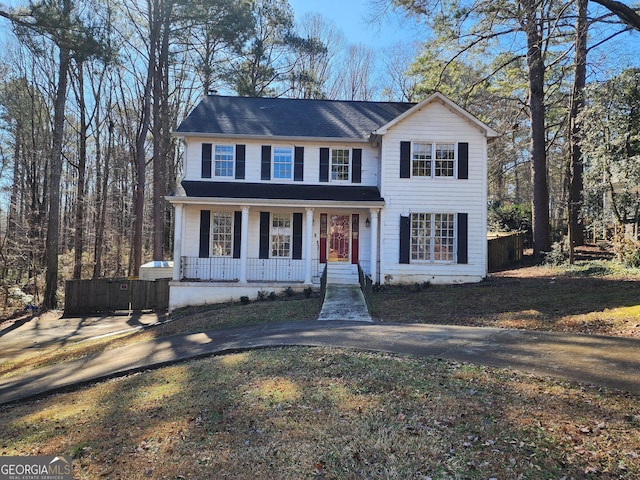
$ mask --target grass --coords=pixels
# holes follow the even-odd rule
[[[632,337],[640,337],[640,275],[629,276],[629,271],[620,271],[615,267],[603,267],[601,262],[586,262],[577,266],[562,269],[558,267],[533,267],[496,273],[479,284],[385,287],[375,294],[373,300],[375,320],[384,322],[446,324],[539,330]],[[593,275],[594,270],[598,271],[599,275]]]
[[[428,479],[477,478],[481,479],[640,478],[640,405],[637,396],[522,374],[513,371],[431,359],[324,348],[299,348],[261,350],[204,359],[117,379],[40,400],[0,408],[4,437],[0,449],[1,455],[72,455],[75,479],[115,478],[194,479],[217,478],[250,479],[324,478],[329,479]]]
[[[235,479],[284,479],[315,478],[338,479],[625,479],[640,478],[640,397],[621,392],[501,369],[433,359],[336,349],[299,347],[253,351],[203,359],[116,379],[36,400],[0,407],[0,455],[73,455],[74,478]],[[533,267],[496,274],[476,285],[383,287],[373,296],[376,321],[447,323],[537,329],[640,337],[640,294],[638,273],[592,263],[569,268]],[[5,375],[88,355],[124,344],[172,335],[252,323],[309,319],[318,314],[318,300],[297,299],[193,308],[175,313],[171,322],[131,335],[51,349],[0,368]]]

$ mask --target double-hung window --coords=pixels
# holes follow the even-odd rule
[[[456,233],[455,214],[441,213],[411,213],[411,261],[450,262],[455,261]]]
[[[331,181],[342,181],[346,182],[350,181],[350,149],[345,149],[335,148],[331,150]]]
[[[217,177],[233,177],[234,173],[234,149],[233,145],[215,145],[214,156],[214,175]]]
[[[293,171],[293,149],[290,147],[274,147],[273,152],[273,178],[283,180],[291,180]]]
[[[272,214],[271,219],[271,257],[280,257],[291,258],[291,243],[292,233],[291,216],[287,214]]]
[[[233,216],[231,212],[212,212],[211,217],[211,226],[212,252],[213,256],[231,256],[233,251]]]
[[[432,162],[432,144],[428,143],[413,143],[412,162],[412,176],[431,176]]]
[[[455,145],[450,143],[444,143],[442,144],[435,144],[435,162],[434,177],[454,177],[455,173]]]
[[[412,163],[412,176],[427,177],[455,177],[456,148],[454,143],[426,143],[414,142],[412,145],[412,153],[411,157]]]

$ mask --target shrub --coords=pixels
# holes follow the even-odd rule
[[[290,286],[286,288],[285,292],[284,292],[287,297],[293,297],[295,293],[293,289]]]
[[[618,237],[614,241],[613,248],[617,259],[624,265],[628,267],[640,267],[640,242],[629,238]]]
[[[488,217],[489,229],[492,231],[516,231],[531,232],[532,226],[531,204],[525,204],[503,205],[498,202],[494,202],[489,206]]]
[[[243,305],[249,304],[250,302],[250,300],[248,296],[242,296],[241,295],[240,300]]]
[[[257,294],[257,298],[259,301],[263,301],[265,300],[267,296],[267,292],[263,290],[259,290]]]
[[[551,247],[551,252],[544,252],[544,264],[554,266],[559,266],[565,264],[568,260],[568,254],[566,251],[562,242],[554,242]]]
[[[269,297],[268,295],[269,300],[274,301],[277,297],[276,293],[273,290],[269,295]]]
[[[306,298],[311,298],[313,294],[313,289],[312,287],[308,287],[304,289],[304,293]]]

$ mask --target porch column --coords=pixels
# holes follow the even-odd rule
[[[248,230],[249,224],[249,206],[242,206],[241,231],[241,236],[240,259],[240,264],[239,283],[247,283],[247,267],[248,245],[248,238],[249,234]]]
[[[379,209],[370,209],[371,222],[370,229],[371,238],[370,265],[371,272],[370,273],[372,281],[375,285],[377,277],[377,264],[378,256],[377,258],[378,242],[378,231]]]
[[[176,204],[174,210],[174,233],[173,272],[172,279],[179,282],[181,274],[181,264],[182,242],[182,236],[183,208],[184,208],[183,204]]]
[[[313,231],[313,218],[314,208],[305,208],[306,215],[305,224],[305,257],[306,261],[305,268],[305,279],[304,283],[310,285],[312,282],[312,260],[313,243],[312,239]]]

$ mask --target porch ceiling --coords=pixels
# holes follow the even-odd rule
[[[312,202],[330,202],[356,204],[363,206],[381,206],[385,204],[377,187],[373,186],[319,185],[279,184],[263,183],[225,182],[197,181],[183,181],[182,185],[188,198],[232,199],[241,201],[250,200]]]

